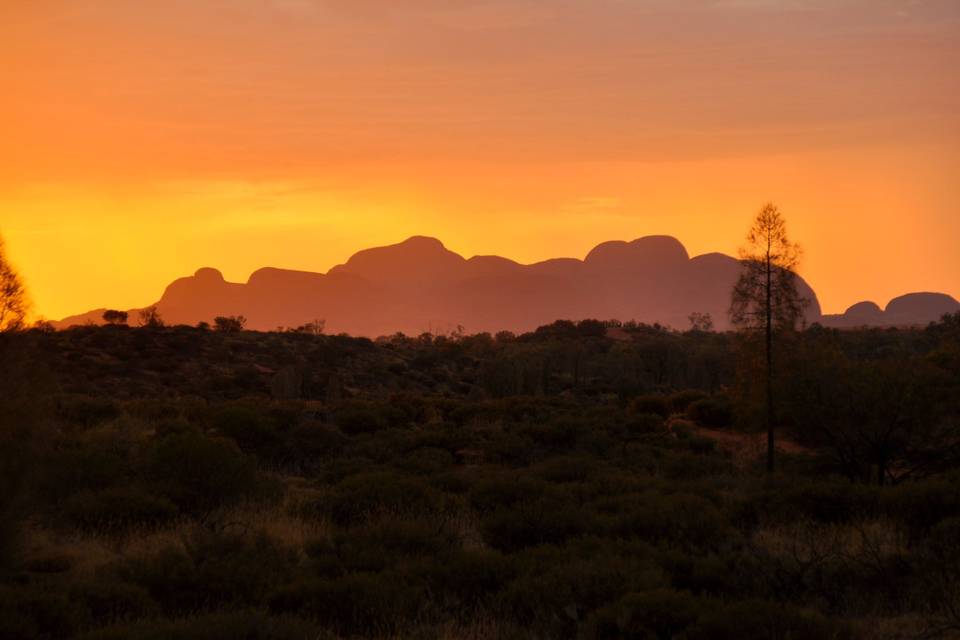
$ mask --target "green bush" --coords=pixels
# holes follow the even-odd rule
[[[280,439],[278,429],[269,420],[250,408],[239,406],[234,406],[222,410],[216,413],[211,420],[211,425],[218,433],[235,441],[242,451],[249,453],[256,453],[260,455],[269,455],[272,448],[276,446]]]
[[[158,494],[167,498],[177,505],[181,511],[194,515],[202,515],[221,506],[233,503],[253,495],[264,486],[252,460],[245,456],[232,442],[209,438],[192,432],[168,436],[155,443],[147,453],[145,464],[145,474],[150,485]]]
[[[720,429],[732,426],[734,421],[734,409],[732,403],[724,397],[714,397],[697,400],[688,406],[686,412],[687,417],[701,426]]]

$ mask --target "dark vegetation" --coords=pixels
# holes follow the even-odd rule
[[[5,638],[589,638],[870,638],[949,637],[960,632],[960,315],[924,329],[837,331],[814,327],[779,337],[774,384],[779,450],[776,473],[766,474],[766,387],[763,352],[749,336],[626,325],[611,339],[601,321],[559,322],[526,335],[396,337],[374,341],[304,332],[253,333],[229,317],[210,328],[164,327],[158,315],[147,313],[140,328],[109,326],[0,334],[0,637]]]

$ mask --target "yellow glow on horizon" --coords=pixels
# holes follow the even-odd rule
[[[440,166],[408,168],[405,184],[388,175],[376,175],[369,186],[369,172],[334,189],[306,181],[188,181],[113,188],[84,185],[36,186],[2,196],[8,249],[30,285],[38,314],[54,319],[103,306],[127,308],[156,302],[167,284],[204,266],[218,267],[229,281],[245,282],[250,273],[263,265],[324,272],[360,249],[398,242],[412,235],[433,235],[461,255],[496,254],[527,263],[560,256],[581,258],[601,241],[664,233],[678,237],[692,256],[716,250],[734,255],[753,213],[765,199],[774,199],[787,214],[793,237],[806,248],[801,272],[815,288],[826,312],[840,312],[857,301],[870,298],[883,305],[892,297],[912,290],[933,289],[956,295],[960,265],[951,250],[951,238],[960,237],[960,221],[947,215],[926,219],[920,214],[940,206],[948,191],[918,192],[915,181],[937,169],[920,156],[912,167],[899,148],[856,158],[859,170],[851,173],[851,154],[816,154],[703,162],[476,166],[466,176]],[[946,256],[940,261],[928,260],[929,255]]]

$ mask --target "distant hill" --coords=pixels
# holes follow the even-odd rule
[[[272,268],[256,270],[245,283],[228,283],[217,269],[204,268],[169,285],[156,304],[166,323],[195,324],[222,315],[245,315],[250,329],[266,330],[299,326],[317,319],[326,319],[326,332],[373,336],[401,333],[447,332],[461,325],[467,332],[526,331],[559,319],[621,319],[686,328],[691,312],[711,313],[718,329],[726,329],[730,292],[740,270],[739,260],[716,252],[691,258],[680,241],[668,236],[649,236],[629,242],[613,241],[596,246],[584,259],[562,258],[526,265],[496,256],[477,256],[467,259],[445,248],[438,239],[416,236],[398,244],[363,250],[325,274]],[[943,294],[912,294],[891,302],[885,310],[865,302],[842,315],[823,316],[814,290],[801,279],[800,292],[810,300],[806,320],[837,326],[924,324],[960,307],[956,300]],[[102,322],[103,308],[56,322],[57,327]],[[131,309],[131,323],[139,309]]]
[[[948,295],[940,293],[920,292],[907,294],[896,298],[889,302],[885,309],[881,309],[876,303],[869,301],[857,303],[846,310],[844,314],[826,315],[821,322],[829,327],[848,328],[870,326],[888,327],[899,326],[924,325],[940,319],[944,314],[960,312],[960,302]]]

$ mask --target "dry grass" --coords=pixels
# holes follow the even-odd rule
[[[283,501],[268,504],[253,502],[245,503],[213,513],[204,521],[181,519],[161,528],[134,528],[121,533],[70,531],[66,532],[32,523],[24,531],[22,556],[26,565],[43,566],[67,565],[74,575],[92,575],[104,567],[123,559],[149,556],[167,548],[184,548],[189,540],[204,531],[240,532],[265,536],[286,548],[302,550],[309,541],[328,536],[330,532],[329,524],[319,519],[302,517],[300,507],[309,494],[295,486],[287,492]]]

